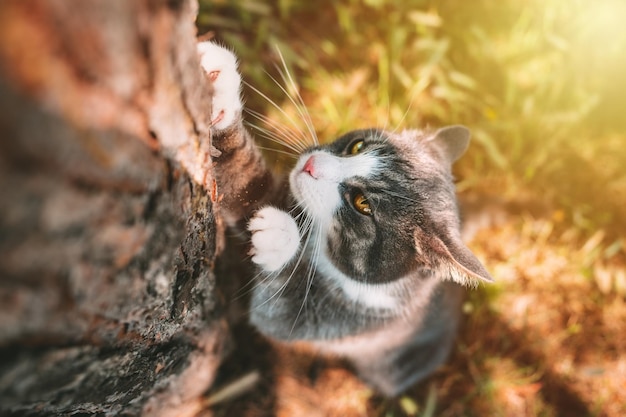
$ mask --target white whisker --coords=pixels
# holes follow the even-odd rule
[[[306,271],[306,283],[305,294],[297,314],[294,320],[290,332],[290,336],[293,332],[298,320],[306,306],[310,290],[315,276],[317,260],[321,245],[321,227],[314,227],[313,223],[314,223],[313,219],[307,216],[306,220],[309,220],[311,225],[309,228],[306,241],[304,248],[307,248],[314,228],[317,232],[317,235],[313,242],[313,247],[311,255],[309,259],[309,264]]]
[[[378,131],[376,136],[375,139],[376,140],[380,140],[384,142],[386,142],[389,140],[387,135],[386,132],[386,126],[385,126],[382,128],[383,129]]]
[[[284,82],[290,85],[297,94],[297,103],[290,94],[287,94],[290,99],[298,111],[305,123],[309,131],[310,137],[313,139],[314,145],[320,145],[308,110],[300,94],[296,84],[288,69],[286,62],[279,48],[276,46],[275,48],[278,54],[285,72],[278,70]]]
[[[298,139],[298,143],[305,147],[306,143],[306,139],[304,134],[299,127],[298,123],[280,106],[272,100],[264,93],[257,89],[257,88],[246,82],[244,82],[247,86],[266,100],[275,108],[276,108],[289,124],[299,131],[302,136],[303,137]],[[282,91],[286,93],[283,87],[278,84],[276,80],[270,77],[278,86]],[[304,140],[301,139],[304,138]]]
[[[399,131],[402,124],[407,117],[411,108],[413,104],[414,98],[417,93],[416,91],[413,91],[410,98],[408,107],[407,108],[401,118],[399,122],[397,123],[395,129],[390,133],[396,133]]]
[[[278,82],[275,78],[268,74],[268,76],[278,87],[285,95],[289,101],[293,104],[297,111],[299,116],[304,122],[308,130],[310,130],[310,127],[299,104],[295,100],[285,87]],[[300,135],[298,138],[300,142],[305,148],[311,146],[311,144],[307,137],[306,133],[301,129],[299,125],[294,122],[293,119],[289,119],[290,123],[299,131]],[[316,139],[317,138],[313,137],[313,142],[316,143]],[[281,73],[279,68],[279,73],[283,74]]]
[[[296,159],[300,156],[299,155],[293,152],[292,152],[281,150],[274,148],[259,146],[256,147],[262,150],[268,151],[280,154],[285,155],[291,158]]]
[[[300,149],[296,148],[285,143],[285,142],[278,139],[276,137],[272,132],[262,128],[254,127],[257,132],[258,136],[268,140],[268,141],[277,144],[289,150],[284,152],[288,152],[291,151],[292,155],[299,156],[301,153]]]
[[[305,149],[306,146],[303,145],[299,136],[295,134],[292,130],[287,129],[285,126],[262,114],[253,110],[247,110],[247,112],[273,129],[274,129],[282,136],[286,138],[284,139],[289,139],[289,143],[293,145],[298,145],[301,149]]]
[[[286,288],[289,282],[295,273],[295,268],[292,272],[276,291],[262,303],[257,306],[256,308],[264,307],[263,306],[276,298],[275,302],[278,302],[278,300]],[[267,277],[272,277],[272,279],[277,279],[280,275],[284,269],[279,270],[274,272]]]
[[[273,128],[273,130],[268,129],[252,124],[248,125],[252,128],[264,134],[267,139],[300,153],[304,150],[304,146],[301,143],[300,139],[291,132],[282,126],[274,122],[270,119],[260,113],[249,110],[247,113]],[[285,140],[278,140],[281,138]]]
[[[267,281],[271,279],[277,278],[270,275],[263,277],[264,273],[262,272],[257,272],[248,282],[242,285],[234,295],[234,300],[238,300],[248,294],[253,292],[254,290],[263,285],[267,285]],[[264,277],[261,279],[259,278]]]

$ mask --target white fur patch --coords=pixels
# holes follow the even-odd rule
[[[223,130],[231,126],[241,111],[243,106],[240,97],[241,77],[237,69],[237,60],[234,54],[227,49],[211,42],[202,42],[197,44],[197,50],[200,56],[200,62],[202,67],[210,78],[214,78],[213,84],[214,90],[211,119],[214,123],[212,127],[218,131]]]
[[[340,206],[342,197],[339,191],[339,184],[348,178],[357,176],[364,177],[375,175],[379,165],[378,160],[375,156],[364,153],[348,157],[339,157],[324,151],[319,150],[301,155],[289,178],[291,190],[298,201],[312,217],[325,225],[329,225],[334,213]],[[315,170],[315,177],[304,170],[305,166],[310,158],[314,158],[313,166]]]
[[[252,253],[252,261],[258,265],[267,272],[272,272],[280,270],[285,264],[291,260],[298,250],[300,242],[300,237],[297,225],[293,218],[288,213],[273,207],[265,207],[257,212],[248,225],[248,229],[252,234],[251,242],[253,246]]]
[[[320,272],[331,279],[335,283],[348,299],[363,306],[378,309],[394,310],[399,307],[397,298],[394,295],[398,287],[395,283],[385,284],[367,284],[354,280],[340,271],[322,254],[317,261],[316,266]]]

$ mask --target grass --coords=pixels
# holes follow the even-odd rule
[[[626,31],[623,27],[626,4],[619,0],[504,0],[500,1],[420,0],[401,2],[386,0],[300,2],[283,0],[269,4],[258,0],[242,2],[203,2],[198,22],[201,32],[211,30],[239,54],[245,79],[293,115],[297,111],[266,73],[276,77],[277,46],[285,58],[322,140],[330,140],[346,130],[380,124],[391,128],[439,126],[458,122],[473,130],[473,146],[455,167],[461,199],[475,201],[476,213],[485,213],[488,220],[471,238],[472,249],[482,256],[498,283],[473,293],[467,305],[467,322],[452,362],[432,379],[433,392],[425,385],[395,402],[367,398],[366,415],[383,416],[428,415],[505,415],[538,416],[583,415],[616,416],[625,414],[626,362],[619,356],[626,348],[621,340],[626,340],[626,271],[626,145],[626,78]],[[247,105],[279,121],[282,117],[253,91],[246,91]]]

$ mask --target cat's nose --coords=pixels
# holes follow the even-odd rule
[[[307,173],[312,177],[317,179],[319,177],[318,176],[315,169],[315,156],[310,156],[308,160],[306,162],[302,170],[302,172],[306,172]]]

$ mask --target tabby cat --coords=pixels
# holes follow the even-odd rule
[[[272,174],[242,121],[241,82],[236,59],[230,51],[210,42],[202,42],[198,47],[202,66],[214,85],[212,124],[214,146],[222,153],[214,160],[223,216],[230,224],[245,223],[250,234],[252,260],[260,270],[253,284],[249,311],[250,321],[264,336],[279,342],[305,342],[321,353],[346,358],[361,378],[384,395],[395,396],[428,375],[444,361],[451,350],[457,331],[464,286],[493,279],[460,239],[458,212],[450,166],[466,151],[470,134],[464,126],[452,126],[429,132],[414,130],[395,132],[378,129],[354,130],[325,145],[314,144],[301,152],[288,178],[281,179]]]

